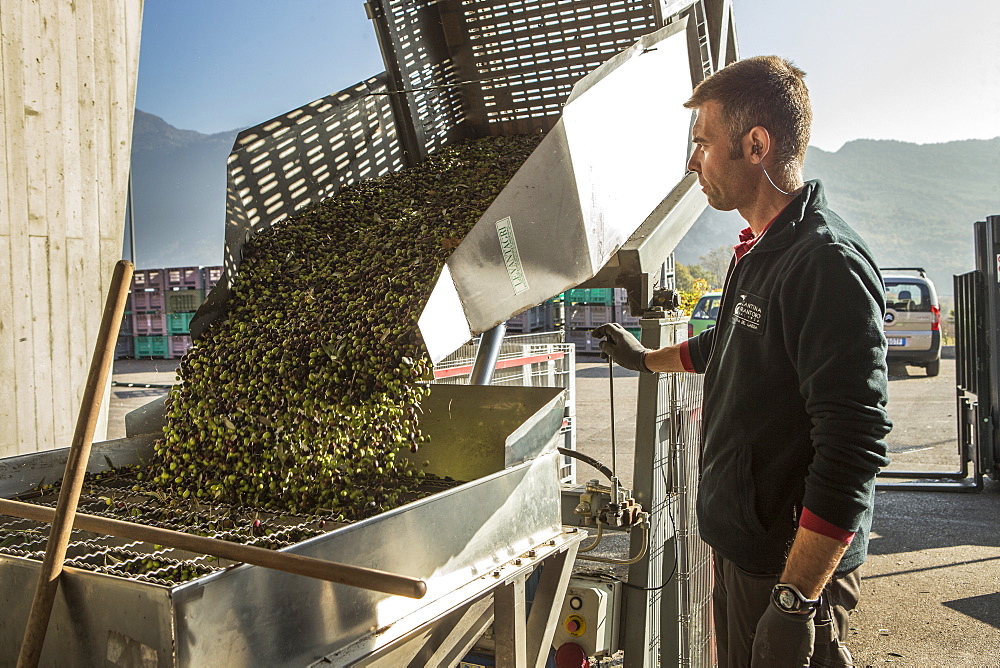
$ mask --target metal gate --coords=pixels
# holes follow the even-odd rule
[[[1000,216],[991,216],[974,224],[976,270],[954,277],[956,340],[956,393],[958,432],[957,449],[959,468],[952,471],[883,471],[879,478],[901,478],[917,482],[879,483],[880,488],[941,491],[982,490],[984,473],[1000,480],[1000,443],[996,427],[1000,418],[997,401],[1000,396],[1000,354],[995,353],[1000,345]]]

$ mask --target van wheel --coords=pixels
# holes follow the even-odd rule
[[[940,359],[932,361],[926,364],[926,371],[928,377],[934,377],[939,375],[940,369]]]

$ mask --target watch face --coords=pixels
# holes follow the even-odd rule
[[[797,598],[792,591],[785,589],[781,589],[778,593],[778,602],[780,607],[786,610],[797,610]]]

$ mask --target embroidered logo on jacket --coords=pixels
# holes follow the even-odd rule
[[[736,304],[733,311],[734,321],[736,325],[757,333],[761,333],[764,325],[767,301],[750,293],[740,293]]]

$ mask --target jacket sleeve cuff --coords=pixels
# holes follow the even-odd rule
[[[692,361],[689,346],[689,341],[686,340],[681,343],[679,348],[680,360],[685,371],[690,372],[695,372],[696,370]]]
[[[814,514],[807,508],[803,508],[799,521],[799,526],[815,533],[832,538],[850,546],[856,532],[845,530],[821,518]]]

